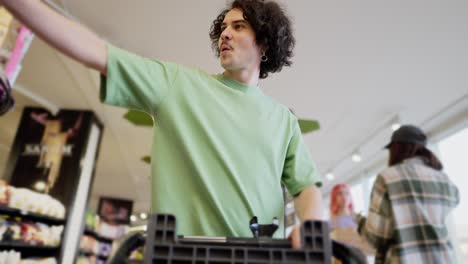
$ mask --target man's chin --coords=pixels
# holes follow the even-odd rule
[[[225,61],[221,61],[220,64],[222,67],[223,68],[226,70],[229,70],[233,68],[233,65],[232,64]]]

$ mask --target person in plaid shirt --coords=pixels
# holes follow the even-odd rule
[[[449,239],[445,221],[448,214],[459,202],[459,191],[442,170],[443,166],[436,156],[426,148],[427,138],[421,129],[411,125],[406,125],[401,127],[392,134],[391,142],[385,147],[390,150],[389,167],[379,174],[372,189],[368,218],[357,216],[358,232],[368,240],[376,249],[375,263],[409,263],[413,264],[422,263],[426,264],[435,263],[456,263],[456,256],[452,245]]]

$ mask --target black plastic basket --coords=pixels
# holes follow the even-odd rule
[[[308,221],[303,224],[301,228],[301,237],[303,248],[299,250],[291,249],[289,240],[283,239],[261,238],[220,238],[198,237],[177,237],[176,218],[172,215],[158,214],[150,217],[147,232],[144,264],[154,263],[169,264],[219,264],[223,263],[244,264],[289,263],[295,264],[310,263],[326,264],[331,262],[332,248],[331,250],[332,243],[329,237],[328,223],[321,221]]]

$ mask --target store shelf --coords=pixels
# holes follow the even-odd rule
[[[142,260],[126,260],[126,263],[129,264],[142,264],[145,262]]]
[[[87,228],[85,228],[84,233],[86,235],[92,236],[93,237],[97,240],[101,242],[108,243],[112,243],[113,241],[113,239],[111,238],[104,237],[100,235],[96,232]]]
[[[102,260],[107,260],[108,256],[105,256],[99,255],[91,251],[83,249],[80,249],[79,252],[81,255],[88,256],[94,256]]]
[[[13,250],[19,252],[21,252],[22,257],[28,257],[35,256],[42,257],[57,256],[59,252],[60,248],[60,247],[56,246],[56,247],[47,246],[33,245],[27,244],[23,242],[18,242],[14,241],[16,242],[0,242],[0,251],[5,250]]]
[[[64,220],[66,219],[61,219],[35,213],[21,210],[4,206],[0,206],[0,215],[5,214],[5,215],[22,217],[24,219],[30,220],[35,222],[39,222],[51,225],[64,225],[66,221]]]

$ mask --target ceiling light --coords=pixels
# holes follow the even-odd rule
[[[335,177],[333,173],[332,172],[328,172],[325,176],[326,176],[326,178],[330,181],[334,180]]]
[[[34,189],[40,192],[43,192],[46,188],[46,183],[43,181],[37,181],[34,185]]]
[[[391,121],[390,126],[392,130],[393,131],[394,131],[398,130],[401,126],[402,124],[401,119],[399,115],[396,115]]]
[[[395,123],[392,123],[391,127],[392,131],[394,131],[398,130],[401,126],[402,125],[398,122],[393,122]]]
[[[137,217],[136,216],[132,214],[130,217],[130,221],[133,222],[137,221]]]
[[[358,151],[355,151],[352,155],[352,157],[351,157],[353,161],[357,163],[361,161],[362,159],[362,158],[360,154]]]
[[[140,213],[139,217],[141,218],[139,219],[146,220],[148,217],[149,216],[145,213]]]

